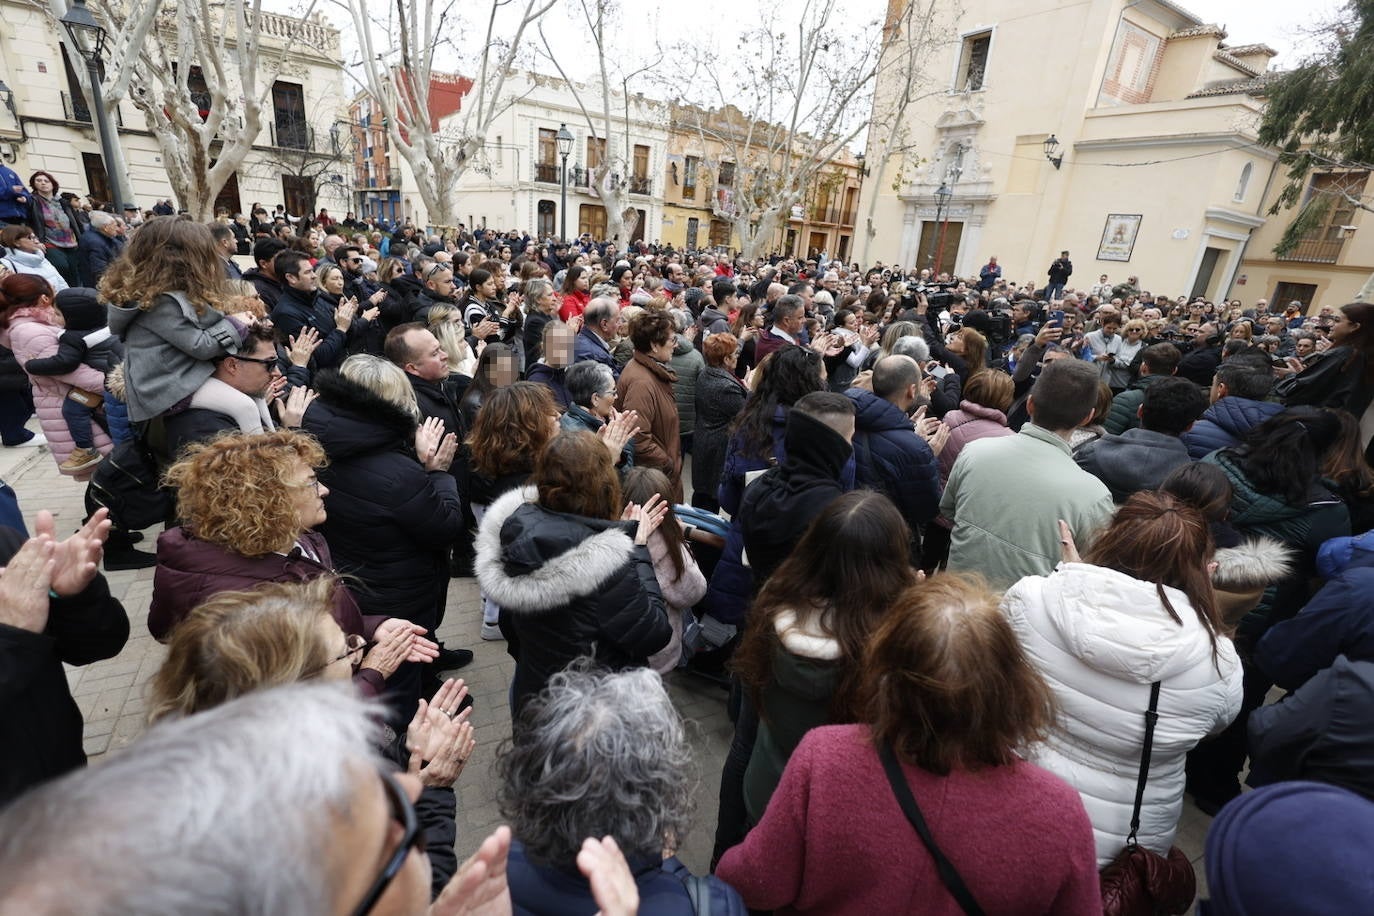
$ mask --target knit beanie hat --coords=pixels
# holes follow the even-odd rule
[[[1207,881],[1210,897],[1202,910],[1211,916],[1250,916],[1367,913],[1374,898],[1374,868],[1370,868],[1370,849],[1374,847],[1374,802],[1345,789],[1322,783],[1294,781],[1274,784],[1241,795],[1221,809],[1207,836],[1205,851]]]

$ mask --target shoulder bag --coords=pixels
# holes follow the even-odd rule
[[[967,916],[983,916],[984,911],[979,905],[955,867],[937,845],[919,808],[892,749],[888,744],[884,743],[877,750],[890,784],[900,807],[934,860],[942,882]]]
[[[1186,855],[1175,845],[1165,857],[1146,849],[1137,842],[1143,796],[1148,776],[1161,684],[1156,682],[1151,685],[1149,705],[1145,715],[1146,727],[1129,834],[1124,849],[1099,873],[1104,916],[1173,916],[1187,912],[1196,894],[1196,880],[1193,868]]]

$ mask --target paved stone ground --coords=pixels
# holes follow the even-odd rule
[[[474,579],[451,581],[447,615],[438,633],[449,646],[473,648],[475,661],[459,673],[467,680],[476,701],[473,717],[478,746],[459,782],[458,852],[460,860],[470,854],[501,819],[495,803],[496,776],[493,765],[500,743],[510,735],[510,718],[506,697],[513,666],[503,643],[480,641],[480,600]],[[146,616],[152,589],[152,570],[107,573],[113,594],[123,602],[131,621],[131,637],[118,657],[80,668],[68,668],[69,683],[85,719],[85,747],[93,763],[133,742],[145,727],[145,686],[164,658],[166,650],[147,633]],[[670,693],[688,725],[695,749],[696,817],[681,855],[691,869],[701,874],[709,862],[717,809],[719,775],[733,731],[725,710],[725,692],[714,684],[679,672],[667,678]],[[83,486],[60,475],[46,448],[0,449],[0,478],[16,489],[27,521],[44,507],[55,513],[59,533],[78,528],[84,515]],[[1200,865],[1209,819],[1186,802],[1177,843],[1198,864],[1200,891],[1206,891]],[[147,531],[143,548],[152,549],[157,529]]]

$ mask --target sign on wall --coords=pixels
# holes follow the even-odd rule
[[[1126,262],[1130,261],[1142,218],[1141,214],[1108,214],[1097,256],[1097,260]]]

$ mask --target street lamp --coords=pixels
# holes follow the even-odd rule
[[[938,234],[936,249],[932,265],[933,273],[938,276],[942,259],[945,236],[948,220],[948,206],[953,195],[953,189],[946,183],[942,182],[935,194],[937,205],[936,221],[940,226]]]
[[[1061,168],[1063,158],[1063,154],[1055,155],[1060,146],[1059,142],[1053,132],[1042,144],[1044,153],[1047,159],[1057,170]]]
[[[100,68],[106,37],[106,30],[97,23],[86,4],[86,0],[73,0],[72,5],[60,21],[66,30],[72,45],[85,60],[89,75],[96,128],[98,132],[109,185],[113,198],[114,212],[122,213],[125,202],[119,199],[121,183],[115,174],[114,139],[102,99]]]
[[[560,193],[560,240],[567,242],[567,161],[572,149],[574,138],[564,122],[560,127],[556,137],[557,148],[561,158]]]

